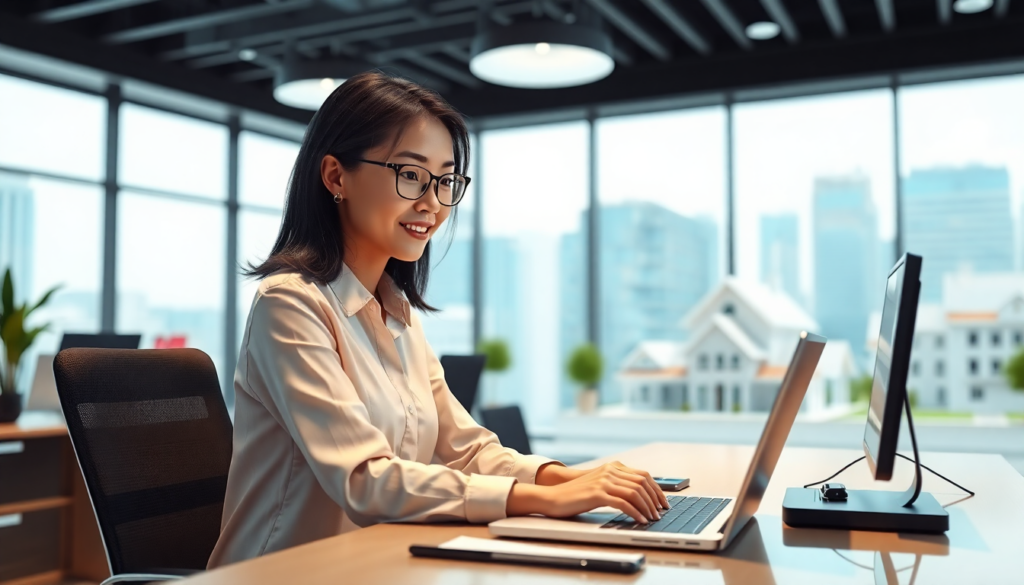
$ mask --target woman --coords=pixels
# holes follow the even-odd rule
[[[233,455],[228,479],[221,535],[209,563],[212,568],[384,521],[421,522],[455,520],[484,523],[510,515],[542,514],[563,517],[610,505],[643,522],[657,518],[667,501],[649,475],[614,462],[591,470],[572,470],[555,461],[502,448],[493,434],[477,425],[448,389],[439,362],[425,339],[416,310],[434,310],[423,299],[429,264],[429,242],[459,202],[469,179],[463,176],[469,158],[467,129],[459,114],[434,93],[410,82],[367,72],[349,79],[329,97],[310,123],[293,170],[282,227],[269,259],[248,273],[262,278],[247,321],[235,377],[236,400]]]

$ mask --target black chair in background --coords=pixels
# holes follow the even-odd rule
[[[444,355],[440,357],[440,362],[444,370],[445,381],[453,394],[468,412],[472,413],[479,387],[480,380],[486,360],[486,355]]]
[[[112,576],[103,583],[176,579],[205,569],[219,533],[232,447],[232,425],[222,396],[214,364],[206,354],[196,349],[145,350],[79,348],[60,351],[53,363],[58,392],[71,439],[96,514]]]
[[[502,446],[514,449],[520,453],[526,455],[532,454],[530,442],[520,408],[514,405],[509,406],[480,409],[483,426],[496,434]]]
[[[510,406],[481,409],[480,413],[483,426],[496,434],[502,446],[511,448],[525,455],[533,454],[529,437],[519,406]],[[557,460],[567,465],[573,465],[596,459],[592,456],[570,455],[563,456],[545,455]]]

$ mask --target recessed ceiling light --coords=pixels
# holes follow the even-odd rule
[[[243,61],[253,61],[257,56],[256,50],[249,48],[243,48],[238,53],[238,58]]]
[[[987,10],[993,6],[993,0],[956,0],[953,5],[953,8],[956,12],[964,14],[971,14],[981,12]]]
[[[275,78],[274,97],[278,102],[293,107],[310,110],[317,110],[328,96],[349,77],[359,72],[370,69],[370,65],[344,61],[296,62],[287,58],[285,65],[279,69]]]
[[[473,40],[469,67],[472,73],[485,81],[499,85],[522,88],[554,88],[576,86],[593,82],[608,76],[614,69],[611,39],[606,33],[595,27],[548,22],[533,22],[481,30]]]
[[[753,40],[766,40],[774,38],[780,34],[780,28],[777,23],[769,21],[760,21],[748,25],[745,30],[747,37]]]

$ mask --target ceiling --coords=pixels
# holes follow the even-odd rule
[[[298,121],[307,121],[310,114],[275,103],[271,95],[274,73],[289,46],[304,60],[359,59],[437,89],[469,117],[481,118],[783,84],[1024,59],[1024,0],[995,0],[992,8],[974,15],[955,13],[952,0],[493,0],[486,2],[459,0],[8,0],[0,2],[0,43]],[[607,79],[586,86],[555,90],[524,90],[492,86],[474,77],[468,69],[469,47],[481,18],[498,27],[535,19],[565,20],[570,15],[597,16],[613,37],[616,69]],[[768,19],[781,25],[782,35],[767,41],[750,41],[743,32],[746,25]]]

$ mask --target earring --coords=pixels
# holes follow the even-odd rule
[[[334,199],[333,197],[335,203],[340,203],[342,198],[340,191],[338,194],[334,195]]]

